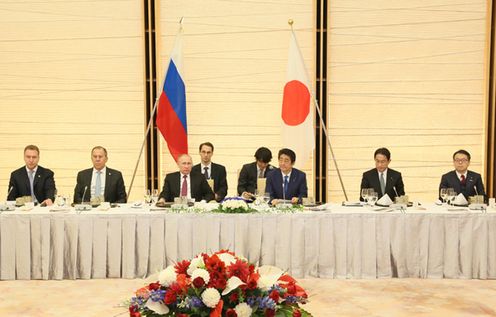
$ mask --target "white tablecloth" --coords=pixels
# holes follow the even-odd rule
[[[289,214],[181,214],[131,209],[125,206],[104,212],[92,211],[81,213],[55,213],[39,207],[31,211],[3,212],[0,216],[0,279],[54,279],[127,278],[144,277],[182,259],[188,259],[201,252],[212,252],[222,249],[229,249],[259,265],[270,264],[287,270],[296,277],[347,278],[386,278],[395,277],[496,279],[496,214],[466,211],[447,212],[444,208],[432,205],[425,212],[409,208],[407,213],[393,212],[374,212],[362,207],[343,207],[334,205],[327,211]]]

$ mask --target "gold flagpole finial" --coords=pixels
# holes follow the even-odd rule
[[[293,23],[294,23],[293,19],[289,19],[288,22],[288,23],[291,27],[292,28],[293,27]]]

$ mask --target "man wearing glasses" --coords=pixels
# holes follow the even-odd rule
[[[455,170],[447,173],[442,176],[439,189],[444,188],[453,188],[457,194],[462,193],[468,201],[468,196],[481,195],[485,196],[484,186],[482,180],[481,175],[468,169],[471,157],[468,151],[461,149],[453,153],[453,162]]]

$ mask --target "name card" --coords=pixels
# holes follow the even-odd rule
[[[213,192],[214,190],[214,180],[212,179],[207,179],[207,182],[210,187],[212,190]]]
[[[266,178],[257,178],[257,189],[258,193],[265,193],[266,183]]]

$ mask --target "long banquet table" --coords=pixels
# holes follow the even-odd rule
[[[201,252],[213,252],[220,249],[229,249],[259,265],[275,265],[298,277],[345,278],[388,278],[393,277],[491,279],[496,278],[496,210],[480,211],[447,211],[444,206],[428,205],[425,211],[409,207],[405,214],[399,211],[387,212],[372,211],[364,207],[346,207],[332,204],[327,210],[292,213],[221,214],[217,213],[175,213],[132,208],[125,205],[106,211],[86,211],[80,214],[72,211],[66,213],[50,212],[48,207],[37,207],[29,212],[18,210],[0,213],[0,279],[73,279],[146,277],[177,261],[190,258]]]

